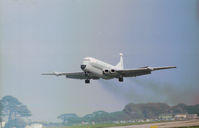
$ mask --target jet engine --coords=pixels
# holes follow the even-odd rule
[[[103,71],[103,74],[107,75],[116,73],[117,72],[113,69],[110,70],[106,69]]]
[[[110,73],[116,73],[116,72],[113,68],[112,70],[111,68]]]
[[[103,74],[107,75],[110,74],[110,71],[106,69],[103,71]]]

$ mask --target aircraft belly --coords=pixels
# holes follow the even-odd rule
[[[88,68],[86,69],[87,71],[92,73],[97,76],[97,77],[102,78],[103,74],[101,70],[94,67],[90,65],[86,67]]]
[[[108,76],[104,75],[100,78],[107,79],[108,80],[109,79],[113,79],[115,77],[111,76]]]
[[[87,71],[92,73],[96,75],[94,76],[96,76],[103,79],[112,79],[115,77],[113,76],[103,74],[103,70],[102,70],[99,68],[94,67],[96,66],[90,65],[88,66],[87,67]]]

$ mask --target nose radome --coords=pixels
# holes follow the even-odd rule
[[[81,68],[83,71],[86,67],[86,65],[81,65]]]

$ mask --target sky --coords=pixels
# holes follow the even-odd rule
[[[31,110],[32,114],[31,120],[56,121],[57,116],[64,113],[75,113],[80,116],[100,110],[110,112],[122,110],[125,105],[129,103],[165,102],[171,105],[175,105],[179,103],[191,104],[199,104],[199,71],[198,67],[199,63],[199,43],[199,0],[193,0],[108,0],[10,0],[0,0],[0,96],[12,95],[17,98]],[[146,66],[177,66],[177,69],[157,71],[149,75],[132,78],[125,78],[123,83],[119,83],[117,79],[107,81],[103,80],[96,81],[92,80],[90,85],[85,85],[84,81],[67,79],[64,77],[42,76],[40,74],[46,72],[72,72],[81,71],[80,66],[82,62],[82,58],[88,56],[94,57],[114,65],[118,64],[120,52],[124,53],[124,64],[125,68],[134,68]]]

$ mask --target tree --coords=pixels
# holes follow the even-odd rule
[[[1,122],[2,124],[2,112],[3,106],[2,108],[1,99],[0,102],[0,125],[2,128],[1,124],[2,126]]]
[[[17,120],[10,120],[7,124],[6,122],[5,128],[25,128],[26,124],[24,120],[19,118],[15,119]]]
[[[66,125],[66,123],[70,125],[71,124],[80,123],[81,122],[81,118],[76,115],[76,114],[71,113],[69,114],[63,114],[57,117],[57,118],[62,120],[64,125],[65,123]]]
[[[3,111],[2,111],[4,115],[8,116],[8,120],[15,120],[17,116],[18,117],[27,117],[31,116],[31,113],[25,105],[24,105],[14,97],[10,96],[6,96],[2,98],[1,102],[3,106]]]

